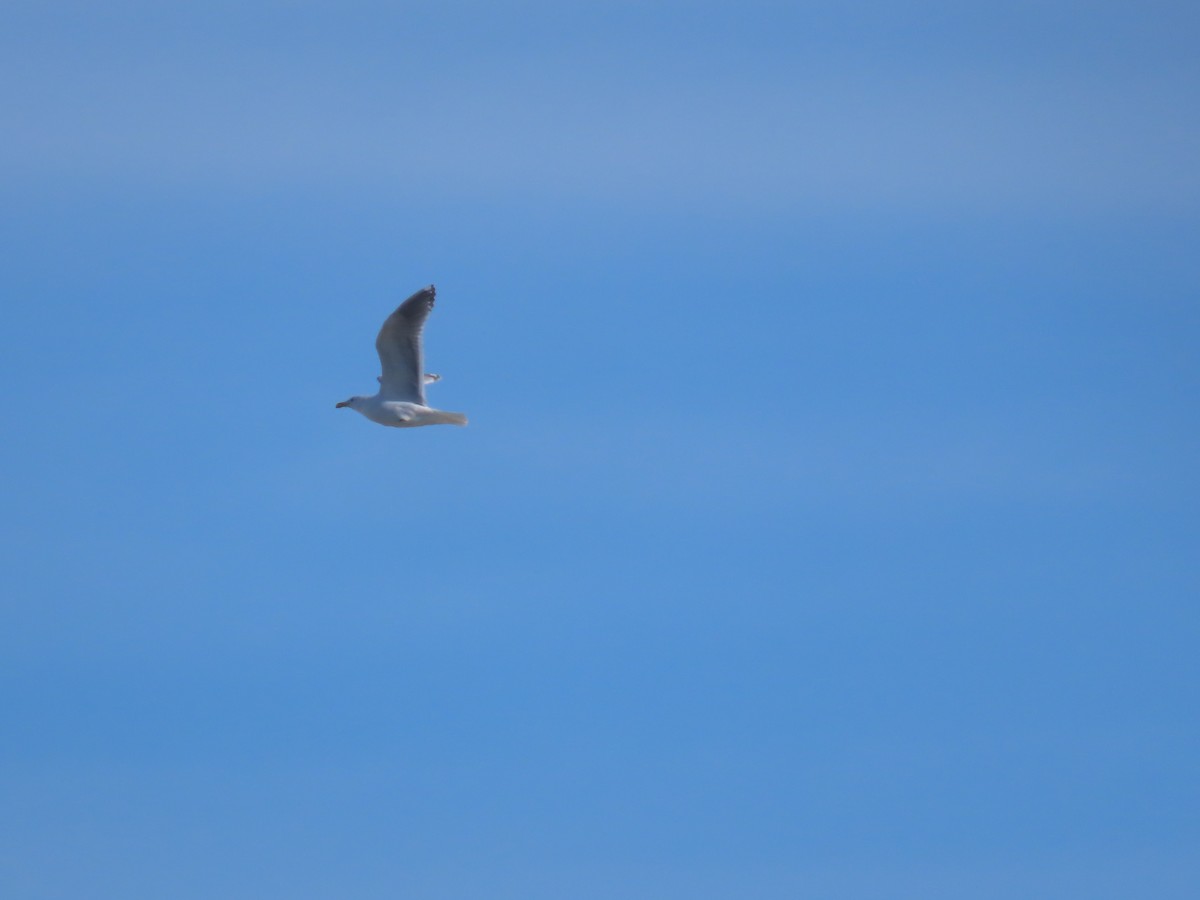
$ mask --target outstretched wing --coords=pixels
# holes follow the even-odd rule
[[[380,394],[388,399],[407,401],[425,405],[422,340],[421,336],[424,323],[435,302],[435,287],[431,285],[415,293],[401,304],[385,321],[377,337],[376,348],[381,361]]]
[[[439,381],[441,378],[440,374],[426,373],[424,375],[424,383],[427,385]],[[382,383],[382,376],[377,376],[377,382]]]

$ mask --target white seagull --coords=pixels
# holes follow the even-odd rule
[[[439,380],[440,376],[424,373],[421,335],[425,321],[435,302],[435,287],[431,285],[418,291],[402,303],[385,321],[376,339],[376,347],[382,366],[379,391],[372,397],[355,396],[336,404],[336,408],[349,407],[378,424],[394,427],[413,427],[438,424],[467,425],[467,417],[461,413],[437,410],[426,405],[424,390],[426,384]]]

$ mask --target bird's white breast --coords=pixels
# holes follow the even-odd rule
[[[408,427],[425,424],[423,415],[432,411],[428,408],[412,402],[382,399],[378,394],[367,400],[358,410],[367,418],[379,424],[392,427]]]

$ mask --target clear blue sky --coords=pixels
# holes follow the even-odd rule
[[[0,668],[0,894],[15,898],[380,898],[766,898],[1195,898],[1200,875],[1200,477],[1200,79],[1198,7],[1184,2],[493,3],[73,2],[13,0],[0,11],[0,275],[4,301]],[[435,403],[470,414],[470,428],[381,429],[333,404],[375,386],[374,330],[401,298],[433,281],[440,298],[425,335]]]

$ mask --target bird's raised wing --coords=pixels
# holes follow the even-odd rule
[[[421,336],[424,323],[435,302],[435,287],[431,285],[416,292],[402,303],[385,321],[377,337],[376,348],[381,361],[380,394],[388,399],[408,401],[425,405],[424,387],[423,356]]]

